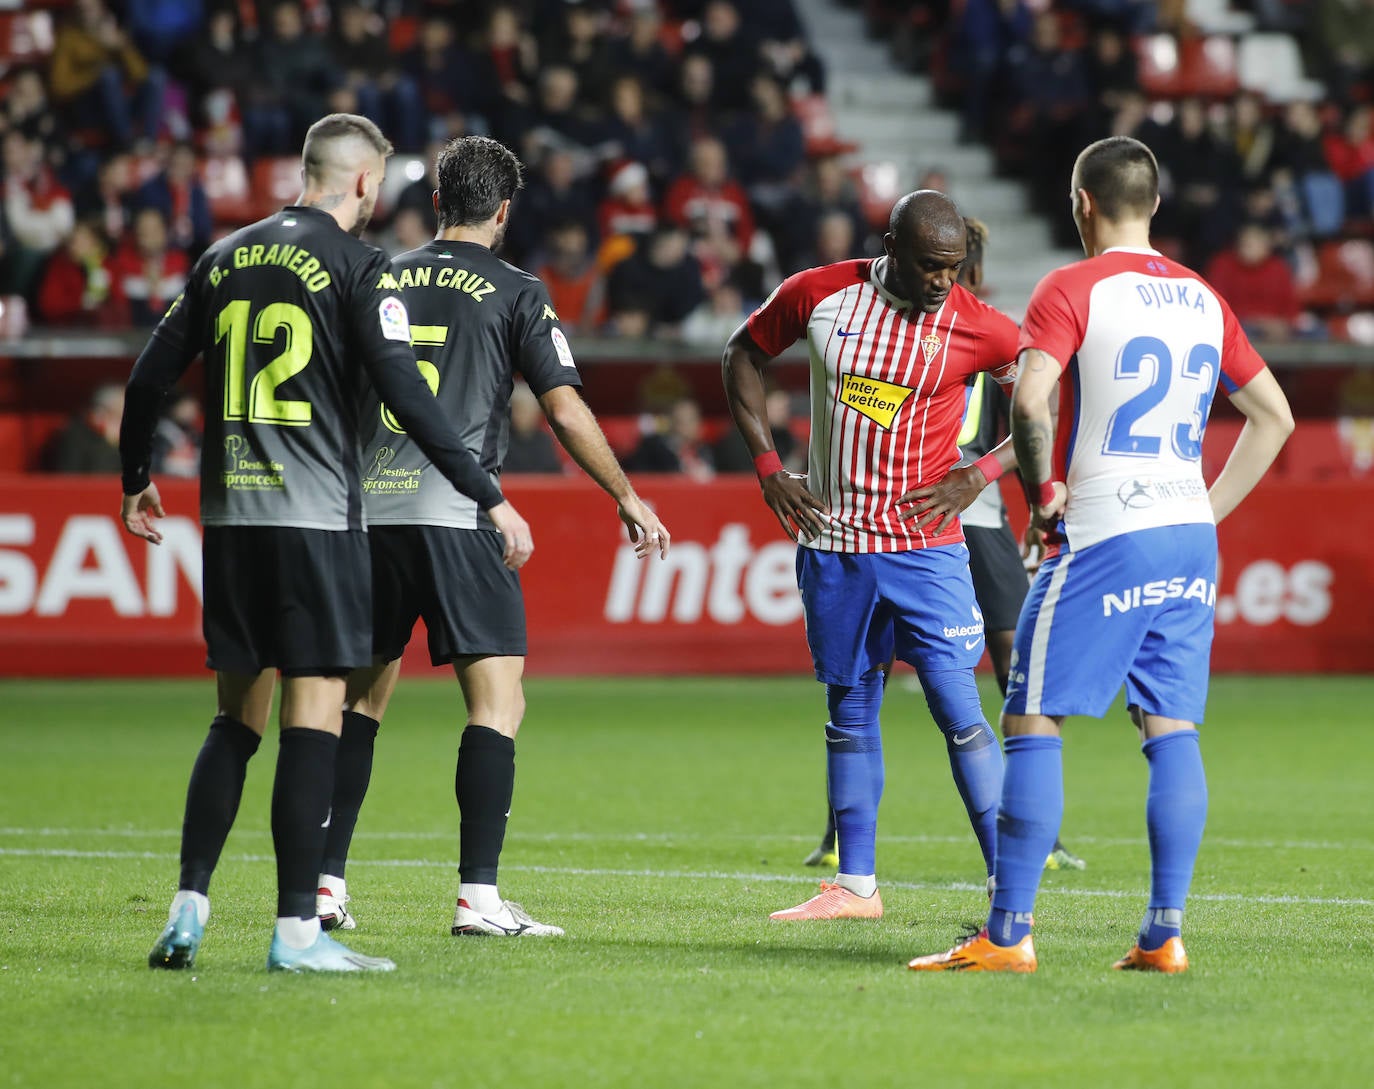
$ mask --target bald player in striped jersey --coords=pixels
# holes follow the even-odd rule
[[[969,377],[985,370],[1003,384],[1013,380],[1017,326],[955,282],[966,256],[966,224],[951,200],[933,190],[903,196],[893,209],[883,257],[809,269],[787,279],[729,340],[723,360],[724,380],[733,416],[756,462],[764,499],[798,547],[797,570],[816,676],[826,687],[829,716],[826,735],[829,800],[839,828],[839,873],[815,898],[771,917],[778,921],[881,917],[875,860],[877,813],[884,777],[879,715],[887,663],[897,657],[915,666],[935,722],[946,737],[954,775],[991,875],[1002,762],[998,742],[982,712],[972,670],[984,648],[984,625],[974,597],[965,547],[954,502],[934,494],[958,461],[957,445]],[[769,361],[797,340],[806,340],[811,362],[812,427],[808,477],[785,473],[773,447],[764,406],[763,371]],[[1004,443],[997,451],[954,473],[985,484],[1012,464],[1012,450]]]

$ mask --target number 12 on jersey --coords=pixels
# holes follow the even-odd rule
[[[1201,456],[1203,434],[1214,395],[1220,367],[1220,355],[1214,344],[1198,343],[1191,348],[1176,375],[1173,356],[1168,346],[1160,338],[1141,336],[1132,339],[1124,346],[1116,361],[1115,375],[1119,379],[1137,378],[1151,368],[1153,372],[1149,385],[1118,407],[1109,420],[1102,449],[1104,454],[1138,458],[1157,458],[1161,450],[1163,436],[1139,425],[1146,414],[1166,400],[1176,379],[1193,381],[1201,387],[1187,420],[1167,429],[1174,455],[1185,461],[1198,461]]]
[[[313,328],[308,314],[300,306],[285,302],[272,303],[262,308],[253,320],[249,300],[234,300],[224,306],[216,320],[216,343],[226,340],[223,419],[277,426],[309,426],[312,420],[312,407],[309,401],[279,399],[276,394],[280,386],[306,368],[313,355]],[[280,333],[285,332],[285,343],[281,352],[250,376],[249,371],[249,336],[251,327],[253,345],[274,345]]]

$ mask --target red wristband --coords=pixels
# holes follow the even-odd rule
[[[1045,481],[1036,486],[1036,505],[1043,507],[1051,505],[1055,499],[1055,481]]]
[[[783,471],[784,467],[776,450],[770,450],[755,457],[754,462],[757,474],[760,480]]]
[[[1004,472],[999,460],[990,452],[975,460],[973,466],[981,471],[988,483],[996,481]]]

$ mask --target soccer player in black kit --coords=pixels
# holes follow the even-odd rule
[[[454,935],[561,936],[561,928],[537,921],[498,892],[497,869],[513,795],[515,738],[525,707],[521,681],[526,653],[525,617],[519,577],[501,562],[499,541],[481,507],[437,479],[427,456],[405,433],[381,390],[383,404],[372,404],[362,486],[372,554],[374,589],[374,665],[349,679],[335,793],[319,885],[318,911],[325,928],[351,929],[356,923],[346,907],[345,865],[354,827],[369,782],[375,737],[399,676],[400,658],[419,616],[426,621],[432,665],[453,665],[468,712],[457,755],[455,792],[460,812],[458,899],[451,931]],[[513,378],[520,374],[535,393],[557,438],[583,470],[611,496],[641,558],[668,554],[669,533],[631,487],[578,389],[581,384],[571,350],[543,283],[497,257],[523,170],[515,154],[494,139],[467,136],[450,142],[438,157],[437,238],[395,259],[392,270],[409,310],[418,364],[442,410],[495,483],[507,450]]]
[[[280,745],[272,802],[272,827],[278,878],[277,922],[268,956],[268,969],[299,971],[391,970],[391,960],[357,955],[322,932],[316,912],[316,883],[328,818],[347,673],[371,660],[369,553],[362,517],[360,414],[369,378],[451,488],[459,488],[503,534],[503,561],[517,567],[533,550],[529,528],[441,416],[416,367],[407,312],[384,253],[358,239],[374,206],[391,146],[372,121],[339,113],[316,121],[307,134],[302,155],[303,192],[298,203],[227,237],[205,252],[139,358],[129,381],[121,437],[125,527],[156,545],[163,504],[148,475],[152,439],[161,401],[196,356],[204,353],[206,433],[201,478],[201,518],[204,528],[204,623],[209,665],[218,675],[218,710],[191,774],[182,833],[180,882],[165,929],[148,957],[152,968],[191,968],[209,915],[208,885],[239,805],[246,769],[267,724],[278,670],[283,674]]]

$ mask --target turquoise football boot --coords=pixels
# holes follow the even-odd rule
[[[367,956],[356,953],[322,931],[312,945],[300,951],[286,944],[275,931],[266,964],[270,971],[311,972],[393,971],[396,967],[393,961],[385,958]]]
[[[150,968],[176,970],[192,968],[204,933],[204,926],[200,923],[195,904],[189,901],[182,906],[174,920],[170,921],[149,954],[148,961]]]

